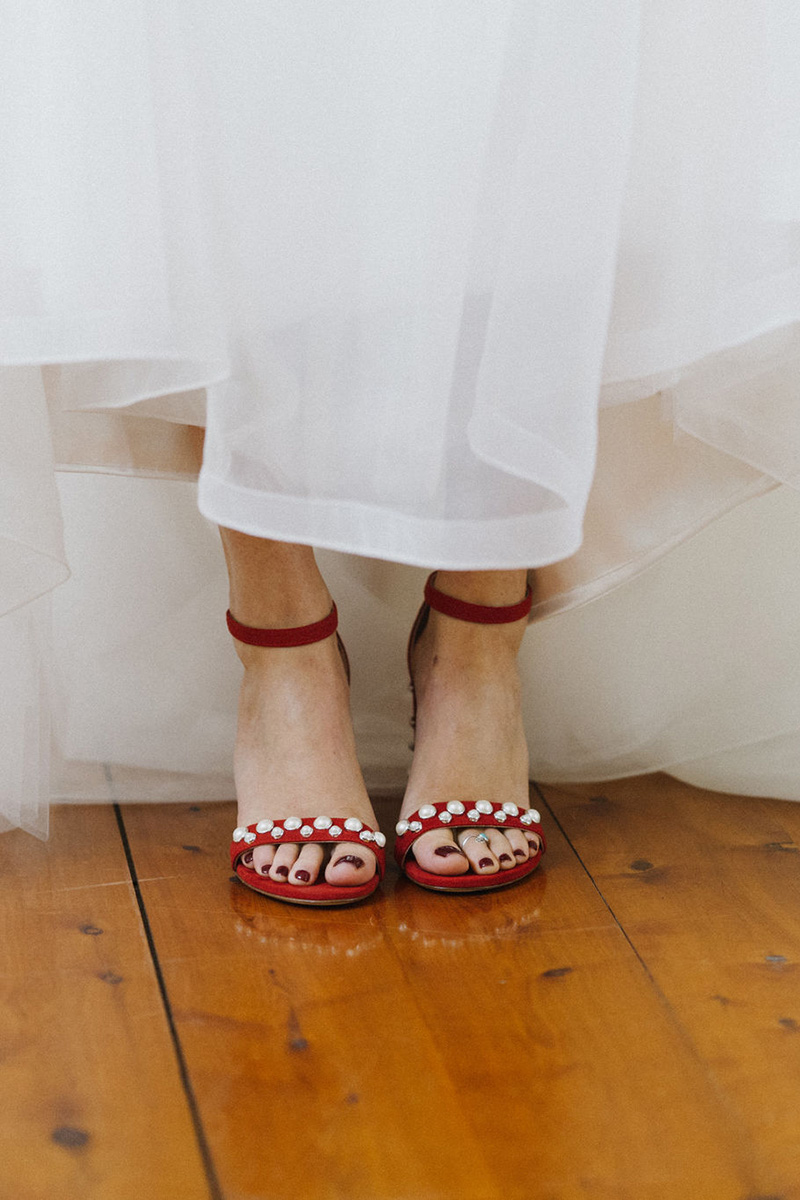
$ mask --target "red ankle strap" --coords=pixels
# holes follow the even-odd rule
[[[514,622],[528,616],[532,605],[532,589],[528,583],[524,599],[514,605],[494,606],[477,604],[461,600],[438,591],[431,582],[437,573],[433,573],[426,582],[424,594],[426,603],[433,609],[446,615],[464,621],[486,624],[498,624]]]
[[[292,647],[311,644],[325,639],[336,631],[338,624],[338,612],[334,602],[331,612],[324,618],[316,622],[298,627],[267,629],[245,626],[238,622],[228,609],[226,616],[229,631],[234,638],[246,644],[264,647]]]

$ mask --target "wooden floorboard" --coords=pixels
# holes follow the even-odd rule
[[[233,804],[123,805],[124,821],[178,1034],[224,1200],[347,1198],[351,1200],[578,1200],[751,1200],[794,1196],[788,1162],[782,1175],[758,1150],[759,1135],[706,1055],[678,1007],[670,1004],[626,924],[611,910],[584,866],[552,820],[545,820],[551,842],[544,869],[533,880],[495,895],[466,898],[432,895],[391,874],[379,898],[357,908],[329,911],[279,906],[230,881],[224,858],[235,814]],[[650,895],[657,891],[628,857],[622,870]],[[746,1088],[748,1062],[737,1065],[735,1047],[719,1045]],[[758,966],[771,980],[789,972],[763,956]],[[382,826],[391,828],[396,804],[379,805]],[[787,1023],[771,1031],[794,1046]],[[733,1008],[714,1000],[718,1016]],[[649,924],[671,922],[655,913]]]
[[[158,1200],[162,1197],[208,1200],[210,1194],[124,852],[113,810],[107,805],[54,808],[51,818],[51,838],[45,844],[18,830],[0,837],[0,934],[2,941],[0,981],[0,1198],[6,1200]]]
[[[750,1196],[795,1200],[800,1196],[800,850],[800,808],[798,804],[703,792],[663,775],[567,790],[543,788],[554,813],[654,981],[737,1132],[740,1158],[750,1177]]]
[[[550,850],[536,878],[496,895],[466,898],[431,895],[391,873],[378,899],[351,910],[313,910],[277,905],[232,882],[225,861],[234,804],[124,805],[122,838],[110,806],[56,807],[48,844],[17,832],[0,837],[0,917],[4,951],[0,999],[0,1200],[295,1200],[579,1200],[800,1200],[800,805],[700,792],[663,775],[588,787],[542,789]],[[382,826],[391,829],[397,802],[378,804]],[[143,908],[128,872],[127,842]]]

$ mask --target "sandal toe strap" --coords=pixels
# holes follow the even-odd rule
[[[320,816],[316,817],[291,817],[276,821],[265,819],[249,825],[237,827],[233,832],[230,850],[231,864],[234,870],[244,853],[261,845],[279,845],[283,843],[305,844],[314,842],[331,844],[359,841],[373,851],[376,857],[379,877],[384,878],[386,836],[379,830],[374,830],[358,818],[334,818]]]
[[[398,863],[402,866],[415,841],[423,833],[436,829],[448,829],[495,826],[499,829],[516,828],[536,833],[540,840],[542,851],[547,847],[539,813],[536,809],[524,809],[510,802],[499,804],[486,800],[469,806],[459,801],[453,801],[424,805],[404,819],[398,822],[396,828],[397,838],[394,851]]]

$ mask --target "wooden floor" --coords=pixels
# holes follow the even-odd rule
[[[0,837],[0,907],[4,960],[0,998],[0,1197],[4,1200],[521,1200],[792,1200],[800,1194],[800,805],[705,793],[660,775],[589,787],[535,789],[550,843],[545,866],[532,880],[494,895],[463,898],[427,893],[391,873],[379,899],[348,910],[313,910],[270,903],[230,879],[225,860],[234,804],[57,807],[47,845],[17,831]],[[398,801],[377,802],[384,830],[394,824]]]

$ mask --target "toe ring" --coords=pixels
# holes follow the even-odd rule
[[[482,832],[480,833],[469,833],[464,837],[460,839],[459,838],[462,849],[468,841],[472,839],[489,844],[489,836]]]

